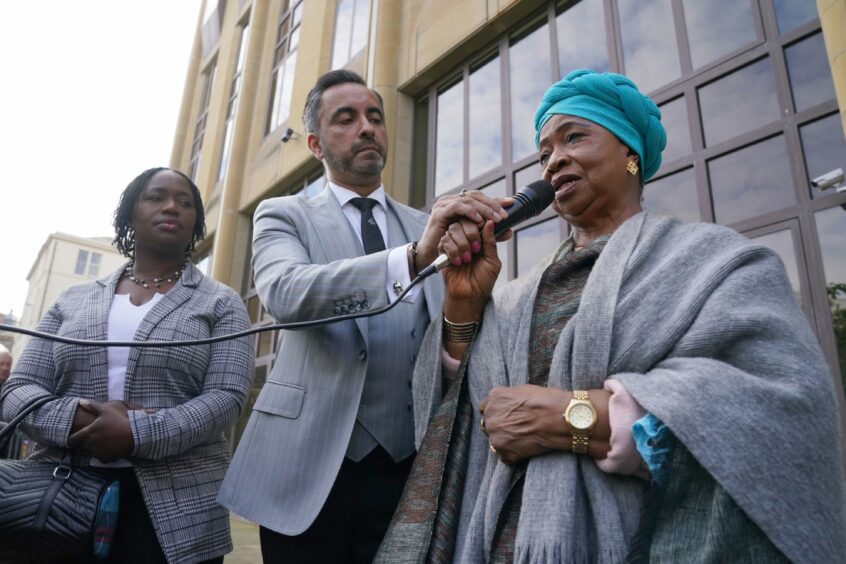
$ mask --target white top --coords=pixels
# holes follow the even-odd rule
[[[412,282],[409,274],[407,254],[409,243],[392,249],[388,235],[386,209],[386,197],[383,186],[381,184],[376,190],[367,196],[377,201],[379,205],[374,206],[372,210],[374,218],[382,234],[387,249],[391,249],[388,256],[386,290],[388,295],[389,303],[393,303],[396,299],[397,294],[395,288],[397,283],[403,290]],[[349,201],[360,196],[358,193],[328,181],[331,190],[356,234],[361,242],[361,211]],[[402,302],[415,303],[423,284],[418,283],[404,298]]]
[[[156,293],[147,303],[137,306],[131,303],[129,294],[115,294],[111,304],[107,327],[107,337],[109,341],[132,341],[145,316],[161,298],[163,294]],[[130,347],[107,347],[108,373],[108,400],[124,401],[125,383]],[[105,467],[124,467],[131,466],[130,462],[124,459],[109,463],[105,463],[96,458],[92,458],[91,465]]]

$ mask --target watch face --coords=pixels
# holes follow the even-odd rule
[[[576,404],[569,410],[569,421],[572,426],[578,429],[588,429],[594,421],[594,413],[590,406],[586,404]]]

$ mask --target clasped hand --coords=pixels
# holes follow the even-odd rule
[[[129,456],[133,449],[134,443],[128,417],[128,410],[133,409],[144,409],[140,406],[121,401],[98,402],[90,400],[82,399],[79,403],[74,419],[68,444],[72,448],[81,448],[88,451],[103,462],[111,462]]]

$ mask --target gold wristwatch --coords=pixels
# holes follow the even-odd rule
[[[588,452],[589,440],[591,432],[597,421],[597,413],[589,398],[588,391],[574,390],[573,396],[564,413],[563,418],[570,428],[572,437],[572,452],[576,453],[583,454]]]

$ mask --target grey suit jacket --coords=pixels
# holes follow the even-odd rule
[[[132,348],[129,355],[124,400],[158,410],[153,414],[130,410],[130,424],[135,444],[131,459],[162,548],[169,563],[194,562],[219,556],[232,550],[227,512],[215,499],[228,463],[229,446],[223,432],[235,422],[243,406],[253,373],[252,341],[247,337],[209,345],[173,348]],[[49,394],[58,396],[24,421],[23,430],[39,444],[34,457],[60,458],[67,441],[79,398],[108,401],[108,368],[106,348],[58,344],[35,338],[30,341],[3,390],[3,414],[9,419],[34,399]],[[234,290],[204,276],[190,264],[179,281],[146,315],[135,336],[135,340],[186,340],[222,335],[248,329],[249,322],[243,302]],[[105,279],[73,287],[63,292],[39,324],[39,330],[72,338],[106,340],[109,309],[122,268]],[[80,455],[78,463],[86,465],[90,457]]]
[[[368,341],[367,320],[349,320],[311,329],[284,332],[279,345],[276,363],[257,401],[222,487],[219,500],[235,512],[270,529],[293,536],[309,528],[325,502],[343,461],[353,428],[365,377]],[[254,216],[253,262],[256,286],[262,303],[280,323],[337,316],[337,308],[350,307],[377,308],[387,304],[387,250],[364,256],[362,245],[328,187],[312,199],[295,196],[264,200]],[[399,219],[408,242],[419,238],[426,224],[426,214],[387,198],[387,204]],[[444,288],[439,276],[426,279],[423,290],[431,320],[440,317]]]

